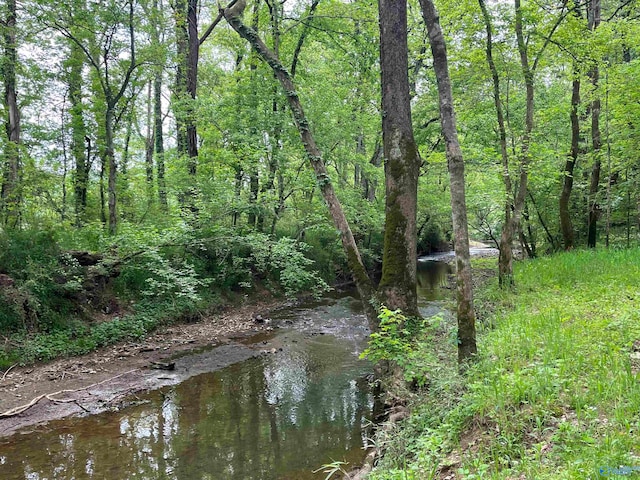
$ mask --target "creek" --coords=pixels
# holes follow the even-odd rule
[[[197,351],[176,359],[176,370],[192,369],[193,376],[178,384],[132,397],[125,408],[99,414],[57,420],[0,441],[0,478],[4,480],[71,480],[98,479],[121,480],[300,480],[325,478],[313,471],[333,461],[343,461],[355,466],[362,461],[374,402],[369,385],[372,369],[370,363],[358,357],[367,343],[368,331],[360,303],[351,292],[344,292],[296,306],[271,312],[270,319],[275,329],[243,339],[240,343]],[[442,312],[450,266],[437,257],[421,259],[418,266],[418,289],[421,311],[426,317]],[[220,369],[220,349],[235,349],[237,362]]]

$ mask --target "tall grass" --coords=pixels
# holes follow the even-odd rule
[[[464,383],[449,370],[443,370],[449,377],[436,380],[439,385],[450,385],[445,393],[425,392],[407,428],[395,439],[403,445],[402,453],[387,457],[370,479],[427,479],[452,474],[452,478],[541,479],[629,478],[640,474],[640,365],[631,351],[640,347],[640,249],[629,250],[577,251],[517,264],[516,270],[516,292],[506,295],[493,284],[480,294],[480,305],[492,302],[497,308],[480,338],[478,363],[468,372]],[[438,397],[448,399],[443,408]]]

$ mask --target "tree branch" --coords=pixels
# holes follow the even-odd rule
[[[224,10],[220,9],[217,17],[213,21],[212,23],[207,29],[199,40],[199,46],[201,46],[207,38],[208,38],[220,21],[224,16]],[[234,0],[226,6],[226,10],[232,7],[236,4],[238,0]]]

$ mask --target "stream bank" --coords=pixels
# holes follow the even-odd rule
[[[76,459],[82,449],[87,462],[113,463],[113,458],[132,458],[128,468],[121,470],[118,460],[109,467],[113,473],[110,478],[130,478],[134,469],[138,478],[161,478],[152,458],[165,457],[166,448],[198,444],[197,452],[180,454],[196,455],[194,461],[216,478],[243,479],[306,479],[303,474],[333,460],[348,461],[352,466],[362,461],[373,402],[369,389],[370,363],[357,359],[367,343],[368,332],[360,303],[348,292],[265,312],[251,308],[235,319],[250,330],[260,327],[263,333],[223,339],[215,345],[197,349],[199,343],[188,337],[170,339],[179,347],[126,345],[114,349],[116,354],[99,374],[107,377],[103,383],[96,370],[80,359],[78,367],[87,369],[85,384],[73,389],[52,385],[44,393],[58,392],[19,415],[0,420],[0,430],[5,435],[25,425],[33,425],[25,433],[0,444],[0,464],[11,466],[15,478],[27,478],[27,468],[41,471],[41,478],[47,478],[47,469],[55,467],[64,472],[82,470]],[[419,265],[421,311],[427,316],[445,312],[449,266],[442,262],[426,261]],[[247,452],[230,440],[226,448],[214,438],[204,441],[188,432],[212,429],[235,431],[254,451]],[[59,453],[53,466],[49,457],[30,447],[39,438],[49,438],[49,442],[56,445],[64,438],[66,443],[56,448]],[[163,466],[167,478],[185,479],[198,478],[191,469],[174,461],[168,470]],[[148,365],[154,357],[175,364],[175,370],[168,371],[134,368],[142,359]],[[128,450],[105,457],[100,453],[115,442],[120,445],[124,442]],[[69,382],[74,372],[62,369],[49,382]],[[105,469],[84,468],[84,474],[72,478],[98,478]],[[173,417],[181,417],[179,432],[162,433]],[[242,467],[246,462],[265,464],[250,475]],[[84,416],[68,418],[37,427],[35,423],[79,413]],[[208,457],[219,448],[227,449],[227,454],[214,462]],[[222,476],[221,469],[225,459],[234,468]],[[136,466],[140,455],[147,458],[144,468]],[[302,439],[310,439],[311,444],[296,450]],[[260,441],[251,443],[254,429]],[[230,460],[237,457],[245,459],[237,465]],[[101,431],[87,439],[85,432]],[[281,452],[297,451],[293,458]],[[193,324],[194,329],[202,330],[202,324]],[[171,355],[182,349],[184,356]]]

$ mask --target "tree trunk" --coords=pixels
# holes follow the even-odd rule
[[[440,26],[438,13],[432,0],[420,0],[424,20],[427,26],[438,87],[442,131],[446,144],[446,150],[450,180],[450,187],[456,261],[458,340],[458,361],[462,366],[477,353],[475,319],[471,270],[465,190],[464,162],[458,138],[451,85],[448,69],[448,64],[445,40]]]
[[[176,69],[175,98],[173,103],[176,126],[176,146],[178,155],[181,156],[187,155],[187,144],[185,102],[187,101],[186,80],[187,62],[189,46],[189,41],[186,18],[186,5],[185,0],[176,0],[174,6],[174,15],[176,42]]]
[[[383,117],[382,122],[386,190],[384,243],[382,275],[378,289],[382,300],[389,309],[401,309],[407,316],[419,316],[417,304],[416,279],[417,258],[416,237],[417,187],[420,163],[412,128],[408,71],[407,22],[407,9],[406,0],[379,0],[380,48]]]
[[[254,30],[245,26],[237,16],[227,16],[225,10],[225,18],[232,27],[239,35],[249,42],[258,54],[272,69],[286,94],[295,124],[298,130],[309,161],[315,173],[319,188],[327,205],[335,226],[340,233],[342,244],[368,319],[370,326],[373,330],[377,329],[377,317],[375,309],[370,302],[373,298],[373,286],[362,262],[360,254],[346,217],[332,185],[320,151],[317,146],[294,85],[289,73],[279,60],[262,41]]]
[[[162,114],[162,94],[163,72],[163,66],[160,62],[155,67],[155,72],[153,82],[153,132],[154,145],[153,147],[157,172],[157,180],[158,198],[161,211],[166,212],[168,208],[165,174],[164,151],[163,119]],[[165,39],[160,20],[162,13],[158,4],[158,0],[153,0],[152,5],[151,18],[152,28],[151,32],[152,38],[152,43],[156,45],[161,45]],[[161,59],[166,62],[166,56]]]
[[[19,217],[20,201],[19,189],[21,128],[20,121],[20,113],[17,100],[16,83],[17,45],[17,9],[16,0],[6,0],[7,15],[3,27],[4,53],[0,67],[4,84],[4,105],[6,113],[6,142],[4,154],[4,172],[0,196],[2,200],[2,205],[5,225],[11,227],[17,226]]]
[[[162,72],[157,72],[154,81],[154,127],[155,159],[157,170],[157,180],[160,208],[164,211],[168,210],[167,192],[165,176],[164,147],[163,125],[162,118],[162,100],[161,96],[162,90]]]
[[[154,138],[155,130],[153,127],[152,118],[152,104],[153,100],[152,93],[152,82],[148,82],[147,95],[146,129],[145,150],[145,168],[146,178],[147,202],[150,206],[153,202],[155,197],[153,190],[154,182],[154,158],[155,142]]]
[[[569,156],[567,158],[563,172],[563,186],[559,201],[560,223],[564,244],[564,250],[571,250],[574,246],[574,233],[569,208],[569,204],[574,180],[573,173],[579,154],[580,130],[578,109],[580,104],[580,80],[578,76],[577,66],[574,64],[574,78],[572,84],[571,113],[570,112],[571,128],[571,148]]]
[[[587,244],[589,248],[595,248],[597,237],[597,221],[600,214],[600,207],[597,196],[599,188],[601,168],[601,135],[599,121],[601,106],[600,98],[598,96],[599,73],[598,60],[596,59],[593,67],[589,73],[590,80],[592,84],[595,97],[591,104],[591,110],[592,120],[591,124],[592,146],[594,161],[591,173],[589,195],[588,233]],[[598,28],[601,18],[601,5],[600,0],[590,0],[588,11],[588,25],[590,30],[594,31]]]
[[[195,102],[197,91],[197,81],[199,54],[198,21],[198,0],[188,0],[187,18],[188,40],[187,68],[186,77],[186,82],[187,92],[189,96],[189,105],[186,124],[187,142],[187,151],[189,159],[188,168],[189,175],[196,175],[198,152]]]
[[[69,90],[71,126],[71,150],[75,165],[74,181],[75,211],[75,223],[79,228],[84,222],[87,203],[88,175],[88,166],[89,160],[86,155],[85,144],[86,130],[84,118],[84,106],[82,100],[82,70],[84,63],[84,54],[78,45],[74,42],[70,42],[70,52],[67,63],[68,67],[67,85]]]
[[[505,122],[500,93],[500,81],[497,69],[493,59],[492,22],[484,0],[478,0],[483,16],[487,34],[486,51],[487,60],[492,76],[494,104],[496,111],[499,133],[500,148],[502,163],[502,174],[505,193],[504,220],[499,243],[499,256],[498,269],[500,286],[507,287],[513,285],[513,254],[512,250],[513,236],[512,213],[514,209],[513,198],[513,188],[510,173]]]
[[[249,162],[250,166],[249,181],[249,202],[248,225],[251,228],[257,228],[261,231],[263,227],[263,215],[259,214],[257,203],[260,190],[260,182],[258,166],[258,160],[255,154],[251,154]],[[257,114],[258,108],[257,61],[257,56],[252,54],[250,60],[250,81],[252,86],[249,100],[250,118],[249,132],[250,134],[250,142],[256,145],[262,143],[258,130],[258,121]],[[259,1],[255,1],[253,10],[252,21],[252,29],[258,32],[259,18]],[[274,30],[278,24],[274,21]],[[276,50],[274,55],[279,56]]]
[[[501,250],[508,244],[508,252],[501,254],[499,269],[499,273],[502,278],[501,285],[509,287],[513,286],[512,252],[511,247],[515,233],[520,231],[521,227],[520,222],[525,203],[527,192],[529,160],[529,149],[531,136],[533,129],[534,97],[534,73],[529,64],[527,45],[524,38],[522,22],[521,0],[515,0],[515,26],[517,42],[523,76],[525,81],[526,99],[525,124],[520,152],[519,167],[519,182],[511,215],[507,216],[501,239]]]
[[[116,190],[117,168],[114,147],[114,134],[113,130],[114,116],[113,106],[107,105],[105,124],[105,161],[108,171],[108,210],[109,214],[108,221],[108,230],[110,235],[115,235],[117,232]]]

